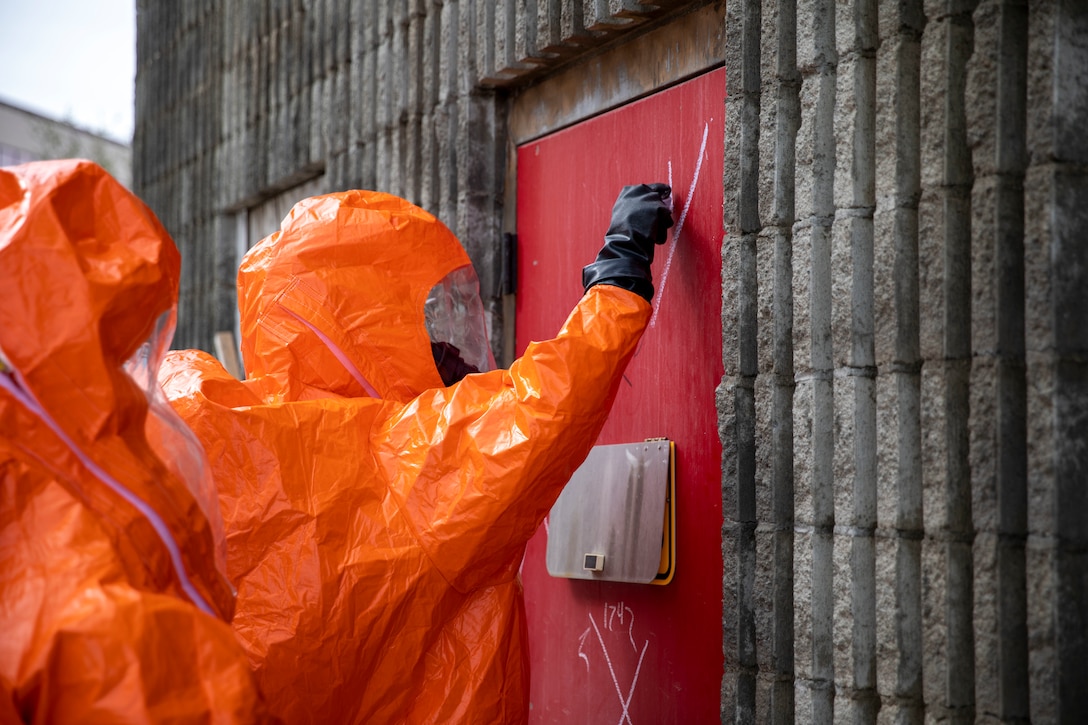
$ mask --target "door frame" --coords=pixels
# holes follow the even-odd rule
[[[504,234],[517,234],[517,146],[605,112],[723,65],[725,61],[726,2],[717,0],[631,38],[627,37],[512,94],[508,99],[506,157],[502,230]],[[498,356],[506,365],[515,358],[515,318],[514,295],[503,295],[503,348]]]

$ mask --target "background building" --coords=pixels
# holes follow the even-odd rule
[[[508,362],[523,344],[518,317],[529,303],[561,318],[570,300],[536,296],[554,283],[533,265],[604,229],[564,227],[530,250],[528,218],[562,222],[574,209],[608,207],[597,176],[618,177],[613,160],[666,159],[680,203],[714,189],[717,200],[691,206],[691,245],[680,238],[666,293],[659,290],[662,324],[685,340],[656,370],[658,389],[645,395],[646,418],[709,409],[714,465],[708,472],[684,457],[703,443],[678,439],[676,578],[663,588],[547,581],[535,540],[525,563],[534,641],[534,722],[691,722],[711,711],[727,722],[1076,722],[1088,708],[1088,191],[1088,8],[1076,1],[948,0],[765,2],[382,0],[211,1],[199,3],[139,3],[134,185],[179,242],[185,262],[177,344],[212,349],[213,334],[235,328],[234,276],[240,252],[272,230],[293,202],[306,195],[352,187],[388,190],[432,210],[463,239],[479,271],[499,356]],[[720,324],[688,327],[664,316],[680,295],[720,303]],[[674,391],[695,370],[711,370],[717,386],[683,397]],[[723,67],[718,116],[704,110]],[[721,257],[684,257],[714,238]],[[716,283],[690,287],[709,264]],[[620,119],[608,128],[581,126],[597,118]],[[683,95],[691,81],[703,82],[694,101]]]
[[[67,122],[45,117],[11,104],[0,101],[0,166],[19,164],[35,160],[69,158],[86,158],[94,161],[107,170],[124,185],[131,186],[131,146],[74,126]]]

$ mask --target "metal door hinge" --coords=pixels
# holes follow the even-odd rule
[[[512,295],[516,293],[517,275],[517,234],[507,232],[503,234],[503,240],[501,253],[502,270],[501,268],[500,291],[502,295]]]

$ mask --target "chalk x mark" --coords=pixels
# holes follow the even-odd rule
[[[626,721],[630,725],[634,725],[629,713],[629,708],[638,679],[649,641],[645,642],[637,664],[627,696],[625,697],[619,684],[618,679],[602,634],[593,616],[588,614],[591,624],[600,644],[618,697],[622,707],[622,713],[618,725],[622,725]]]
[[[700,150],[697,158],[696,167],[682,211],[673,231],[668,253],[659,288],[655,296],[657,301],[650,320],[649,327],[654,328],[667,282],[669,273],[679,237],[680,237],[694,194],[700,175],[708,137],[709,125],[705,122]],[[668,172],[670,188],[672,185],[672,164],[670,159],[668,163]]]
[[[624,701],[623,694],[618,683],[618,679],[602,635],[591,613],[589,617],[592,627],[596,633],[604,655],[617,694],[622,704]],[[628,712],[628,704],[623,704],[623,713],[620,720],[621,724],[626,720],[633,725]]]

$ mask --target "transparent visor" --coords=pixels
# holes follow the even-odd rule
[[[436,365],[444,383],[450,386],[470,373],[485,372],[496,368],[491,350],[483,305],[479,292],[479,283],[473,268],[468,265],[453,271],[431,289],[425,301],[425,321]]]
[[[210,524],[215,546],[216,565],[222,574],[226,572],[226,551],[224,526],[212,477],[203,447],[194,434],[171,407],[158,383],[158,369],[173,336],[175,313],[170,311],[161,315],[149,340],[141,345],[123,366],[126,373],[143,391],[148,403],[148,411],[145,423],[145,433],[148,443],[168,470],[189,489]]]

